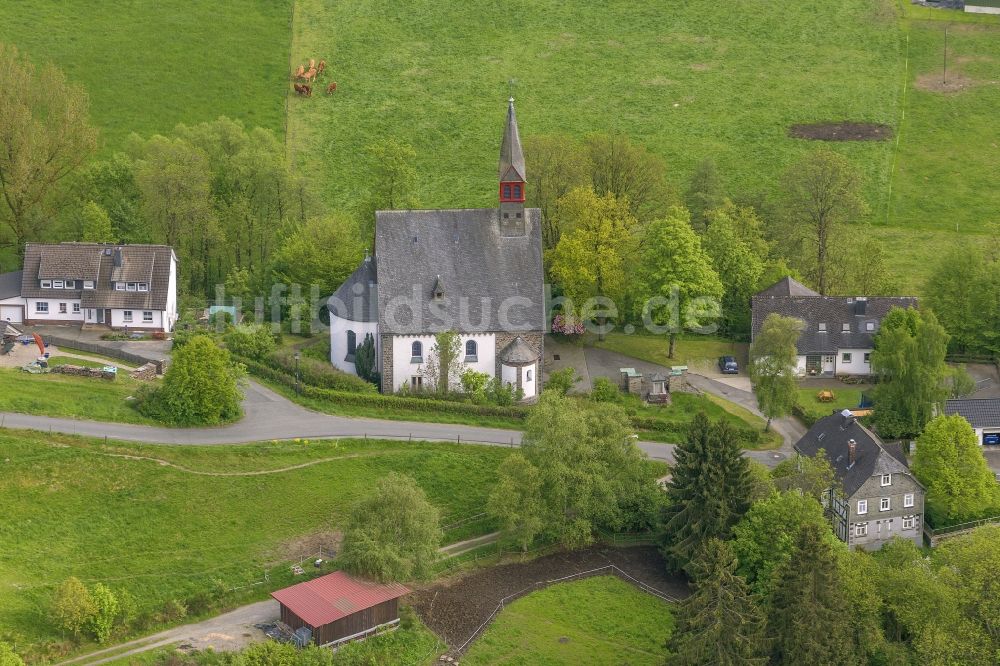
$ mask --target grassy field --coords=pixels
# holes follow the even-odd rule
[[[90,96],[93,122],[101,129],[105,151],[120,149],[131,131],[144,135],[168,132],[178,123],[198,123],[226,115],[282,134],[290,35],[291,0],[228,0],[222,4],[205,0],[134,0],[114,3],[85,0],[6,0],[0,4],[0,42],[13,43],[37,64],[52,62],[64,70],[70,79],[85,86]]]
[[[228,588],[259,581],[267,570],[271,582],[254,590],[257,596],[289,582],[288,561],[294,557],[315,557],[314,539],[328,542],[350,503],[368,491],[375,480],[394,470],[413,476],[443,513],[443,522],[481,511],[505,449],[374,441],[298,442],[212,447],[107,446],[80,438],[5,431],[0,432],[0,455],[4,471],[0,478],[0,505],[5,509],[0,525],[0,626],[19,637],[19,645],[57,637],[42,615],[54,586],[71,575],[129,590],[146,610],[156,610],[168,599],[186,600],[219,581]],[[274,472],[285,467],[318,461],[308,467]],[[264,471],[275,473],[243,476],[233,474]]]
[[[143,382],[131,379],[122,371],[115,381],[54,374],[33,375],[14,369],[0,369],[0,382],[3,386],[0,396],[0,411],[4,411],[125,423],[152,424],[156,422],[141,415],[126,398],[134,394]],[[80,363],[79,359],[67,359],[73,363]]]
[[[830,402],[820,402],[817,398],[818,388],[798,388],[798,403],[811,418],[816,419],[830,415],[834,410],[853,409],[858,407],[861,397],[862,389],[844,386],[843,388],[833,388],[835,399]]]
[[[72,357],[66,356],[51,356],[48,360],[50,367],[56,367],[66,365],[75,365],[85,367],[97,368],[104,367],[107,363]]]
[[[725,355],[733,355],[741,365],[745,365],[748,346],[743,343],[702,335],[680,336],[676,341],[674,358],[669,357],[669,341],[667,337],[643,334],[628,335],[618,332],[613,332],[606,335],[604,341],[598,341],[595,335],[589,341],[593,346],[619,353],[663,366],[686,365],[690,367],[708,365],[714,367],[719,357]]]
[[[764,0],[736,3],[695,2],[663,4],[627,0],[593,3],[542,0],[499,13],[495,2],[438,3],[427,0],[390,4],[369,0],[349,3],[297,0],[292,43],[293,61],[325,57],[338,88],[335,95],[290,100],[288,129],[294,163],[309,174],[322,174],[321,185],[329,201],[339,206],[350,206],[366,185],[357,175],[364,147],[382,136],[394,136],[412,144],[418,153],[419,202],[422,207],[478,206],[494,204],[497,154],[509,79],[514,78],[522,136],[558,132],[579,136],[592,132],[625,132],[668,160],[670,179],[681,188],[699,160],[714,156],[732,193],[748,196],[776,184],[782,169],[814,145],[786,136],[789,124],[844,119],[895,124],[901,79],[900,45],[893,0],[809,0],[777,6]],[[891,156],[890,143],[855,143],[836,146],[863,170],[869,196],[881,202],[886,190]]]
[[[602,576],[552,586],[524,597],[507,606],[461,659],[463,664],[478,665],[511,664],[552,665],[601,664],[664,664],[667,654],[664,645],[674,627],[669,605],[615,577]]]

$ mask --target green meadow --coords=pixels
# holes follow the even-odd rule
[[[0,505],[5,509],[0,528],[0,626],[24,645],[59,637],[45,615],[54,587],[70,576],[130,591],[143,611],[155,612],[171,599],[188,602],[207,590],[245,586],[269,575],[269,583],[231,598],[230,603],[243,603],[292,581],[289,564],[314,557],[319,543],[329,543],[351,503],[370,490],[376,480],[395,470],[413,476],[441,512],[444,525],[481,512],[495,477],[496,466],[509,452],[499,448],[375,441],[308,441],[211,447],[108,445],[80,438],[5,430],[0,433]]]
[[[674,628],[670,605],[615,577],[601,576],[551,586],[512,602],[502,610],[480,638],[476,640],[462,658],[462,663],[474,665],[516,664],[546,665],[610,664],[655,665],[667,663],[665,643]]]

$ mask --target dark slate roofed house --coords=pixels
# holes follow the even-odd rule
[[[803,330],[797,342],[798,360],[797,372],[801,375],[866,375],[871,373],[870,355],[874,347],[874,340],[883,319],[893,307],[909,308],[918,306],[916,297],[868,297],[822,296],[787,276],[777,283],[753,296],[751,302],[752,318],[751,335],[752,339],[759,333],[768,315],[774,313],[784,316],[797,318],[803,322]]]
[[[117,245],[90,243],[28,244],[25,249],[24,268],[21,275],[20,295],[24,308],[26,324],[75,324],[85,326],[105,326],[117,329],[143,329],[170,332],[177,318],[177,258],[171,247],[160,245]]]
[[[979,443],[986,445],[1000,445],[1000,398],[981,398],[979,399],[954,399],[946,401],[944,411],[946,415],[960,415],[971,425],[975,432]]]
[[[827,494],[826,503],[837,536],[851,546],[875,550],[894,537],[908,538],[918,545],[922,543],[924,488],[910,472],[905,456],[898,446],[884,444],[877,435],[862,425],[849,410],[819,419],[793,447],[800,455],[814,457],[823,451],[833,467],[838,485]]]
[[[356,372],[354,349],[369,334],[376,340],[376,363],[384,392],[430,388],[423,381],[439,381],[427,367],[434,363],[435,335],[450,330],[461,336],[463,368],[498,377],[516,387],[527,399],[537,395],[545,322],[541,211],[525,207],[526,167],[512,98],[502,134],[498,170],[498,205],[491,208],[429,210],[392,210],[376,212],[374,257],[368,258],[332,295],[327,303],[331,316],[331,363],[346,372]]]

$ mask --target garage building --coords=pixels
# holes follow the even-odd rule
[[[955,399],[946,401],[944,413],[950,415],[958,414],[967,420],[976,432],[977,441],[982,445],[1000,445],[1000,398],[983,398],[979,399]]]
[[[22,270],[0,274],[0,321],[18,324],[22,323],[24,318],[24,302],[20,295],[22,278]]]
[[[409,588],[397,583],[381,584],[354,577],[339,571],[274,592],[271,596],[279,602],[281,621],[295,631],[306,627],[311,633],[311,642],[321,646],[329,646],[360,638],[396,626],[399,621],[399,598],[410,592]]]

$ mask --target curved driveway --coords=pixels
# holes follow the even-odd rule
[[[343,417],[319,413],[304,408],[256,382],[251,382],[245,387],[244,418],[237,423],[213,428],[174,428],[72,419],[4,412],[0,412],[0,427],[27,429],[154,444],[181,445],[217,445],[300,438],[357,438],[364,437],[426,441],[443,441],[498,446],[519,446],[523,437],[520,431],[462,425]],[[674,444],[641,441],[637,445],[651,458],[672,463]],[[780,452],[762,451],[746,454],[771,467],[786,456]]]

